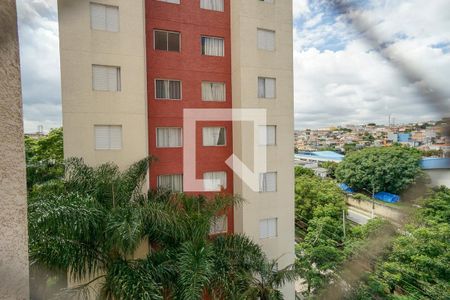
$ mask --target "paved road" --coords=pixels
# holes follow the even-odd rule
[[[352,221],[358,224],[363,225],[367,223],[371,218],[370,215],[368,215],[352,207],[348,207],[348,211],[347,218]]]

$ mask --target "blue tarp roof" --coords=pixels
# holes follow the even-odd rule
[[[450,169],[450,158],[423,158],[421,162],[421,168],[425,170],[440,169]]]
[[[339,184],[339,186],[341,189],[343,191],[347,193],[354,193],[354,192],[349,186],[344,183],[340,183],[342,184]]]
[[[395,203],[399,201],[400,200],[400,196],[386,192],[378,192],[380,193],[376,193],[374,196],[375,199],[390,203]]]
[[[312,152],[300,152],[294,156],[301,158],[304,157],[306,157],[318,158],[323,159],[342,160],[345,156],[336,152],[330,151],[316,151]]]

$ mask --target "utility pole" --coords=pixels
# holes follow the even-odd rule
[[[346,238],[346,225],[345,227],[346,220],[345,209],[343,209],[342,211],[343,215],[342,213],[343,217],[343,235],[345,241]]]

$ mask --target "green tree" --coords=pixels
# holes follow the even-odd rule
[[[306,175],[296,177],[295,188],[295,220],[298,227],[307,228],[306,223],[310,221],[314,216],[314,214],[317,209],[328,205],[333,208],[332,212],[334,217],[339,218],[342,214],[342,210],[345,209],[345,198],[343,193],[334,181]]]
[[[151,158],[134,163],[128,170],[121,172],[115,164],[104,164],[94,168],[87,166],[79,159],[71,159],[66,162],[66,175],[64,179],[37,186],[30,195],[29,208],[30,258],[34,264],[57,270],[68,271],[71,279],[80,282],[79,286],[65,291],[79,296],[91,294],[94,285],[100,286],[99,299],[201,299],[206,293],[215,299],[234,299],[252,287],[252,275],[260,272],[261,264],[267,261],[259,246],[243,235],[227,235],[210,237],[210,226],[218,215],[222,214],[241,202],[239,198],[218,194],[212,200],[205,197],[171,193],[163,190],[142,193]],[[136,258],[137,248],[149,244],[149,252],[147,256]],[[275,282],[272,286],[275,291],[279,287]]]
[[[335,178],[335,172],[338,165],[338,163],[333,161],[325,161],[320,163],[320,167],[324,168],[328,170],[328,176],[332,178]]]
[[[50,130],[47,136],[44,136],[39,138],[25,137],[25,148],[27,171],[27,184],[29,190],[36,184],[40,184],[50,180],[61,178],[64,174],[63,159],[63,129],[61,128]]]
[[[419,151],[411,148],[396,146],[393,147],[373,148],[368,148],[348,154],[336,169],[336,176],[339,181],[347,184],[354,189],[377,192],[384,191],[394,193],[400,193],[406,189],[410,184],[414,183],[417,178],[421,173],[420,166],[421,155]]]
[[[412,221],[394,241],[392,248],[377,265],[373,273],[369,273],[349,295],[347,299],[360,299],[365,295],[376,295],[381,299],[450,299],[450,293],[450,204],[450,189],[441,187],[424,200],[423,207],[419,209]]]
[[[349,153],[357,150],[357,146],[356,143],[348,143],[344,145],[344,151],[346,154],[350,154]]]
[[[310,169],[306,168],[302,166],[295,166],[295,177],[299,177],[304,175],[307,176],[315,176],[314,171]]]

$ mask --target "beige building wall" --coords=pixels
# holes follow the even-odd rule
[[[64,140],[64,151],[65,157],[83,157],[88,164],[96,165],[105,162],[115,161],[122,169],[147,155],[147,120],[145,38],[145,25],[144,0],[96,0],[95,3],[119,6],[119,32],[110,32],[91,29],[90,12],[90,0],[58,0],[61,67]],[[92,68],[94,64],[99,65],[118,66],[121,70],[121,90],[117,92],[94,91],[92,87]],[[122,125],[122,150],[95,150],[94,125]]]
[[[19,57],[19,50],[17,28],[16,6],[14,0],[1,0],[0,5],[0,118],[0,245],[0,299],[15,299],[20,300],[29,299],[29,280],[27,214],[26,183],[22,108]]]
[[[233,108],[267,108],[267,125],[277,125],[276,145],[267,147],[267,170],[277,172],[277,191],[265,193],[255,192],[235,176],[235,192],[243,197],[246,201],[243,206],[235,209],[235,231],[247,234],[260,244],[270,258],[279,258],[279,269],[294,262],[294,182],[292,152],[293,152],[293,42],[292,0],[275,0],[270,3],[261,1],[231,0],[232,48],[232,68]],[[234,152],[248,167],[253,168],[253,146],[247,142],[253,140],[253,126],[247,122],[234,125]],[[258,76],[276,78],[276,99],[258,99]],[[274,51],[259,50],[257,46],[257,28],[275,31],[276,42]],[[273,238],[260,239],[259,220],[268,218],[278,218],[277,236]],[[284,288],[285,299],[294,299],[294,287],[292,283]]]

